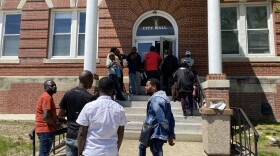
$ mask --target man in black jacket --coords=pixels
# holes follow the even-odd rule
[[[78,133],[79,125],[76,121],[81,111],[86,104],[96,99],[97,99],[97,95],[93,95],[87,91],[92,87],[93,82],[93,78],[98,79],[97,75],[92,76],[94,75],[89,71],[85,70],[80,74],[79,79],[79,86],[73,88],[65,93],[59,105],[60,107],[59,114],[58,112],[58,117],[61,118],[67,116],[67,121],[66,150],[66,155],[77,156],[78,154],[77,137]]]
[[[171,88],[173,84],[173,78],[172,76],[174,72],[178,69],[178,61],[177,57],[173,55],[173,51],[170,49],[167,51],[168,55],[164,60],[161,70],[161,72],[163,75],[163,80],[164,90],[165,90],[167,95],[171,95]]]

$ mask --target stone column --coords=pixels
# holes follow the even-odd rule
[[[97,34],[98,16],[98,0],[87,0],[86,17],[86,21],[85,38],[85,42],[84,61],[84,70],[86,70],[96,73],[96,61],[97,45]]]
[[[199,110],[202,116],[202,134],[203,144],[204,150],[207,155],[230,155],[230,136],[231,138],[230,129],[230,123],[232,112],[229,106],[229,93],[230,83],[228,79],[227,81],[226,75],[222,73],[222,58],[221,37],[220,0],[208,0],[208,56],[209,74],[206,78],[206,82],[201,83],[206,95],[205,105]],[[214,109],[210,109],[210,100],[213,104],[222,101],[226,104],[226,108],[222,111]]]
[[[221,29],[220,10],[220,0],[210,0],[206,1],[208,2],[208,58],[209,64],[208,62],[209,68],[209,74],[221,74],[222,72],[222,57],[221,38]]]

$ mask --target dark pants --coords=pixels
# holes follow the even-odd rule
[[[179,96],[181,99],[181,104],[183,112],[186,112],[186,109],[190,109],[191,113],[193,110],[193,100],[192,91],[191,93],[181,92],[180,91]]]
[[[164,142],[165,144],[165,141],[160,139],[151,139],[150,142],[150,149],[153,155],[154,156],[163,156],[163,147],[162,149]],[[146,149],[147,147],[140,143],[139,146],[139,156],[146,156]]]
[[[119,82],[119,78],[114,74],[110,74],[109,77],[110,78],[113,80],[114,86],[115,89],[117,93],[116,98],[116,99],[120,99],[123,98],[120,85]]]
[[[54,139],[55,135],[54,133],[50,133],[46,132],[47,133],[37,133],[39,140],[40,144],[39,151],[39,156],[48,156],[50,152]]]
[[[172,74],[168,75],[163,74],[165,75],[163,75],[163,80],[164,90],[169,97],[171,94],[171,89],[173,85],[174,82],[173,81]]]
[[[147,80],[149,80],[151,78],[155,78],[159,80],[160,80],[160,77],[158,71],[154,70],[150,71],[147,71],[145,72],[147,76]]]

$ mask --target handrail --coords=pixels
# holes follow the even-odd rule
[[[52,154],[55,154],[55,150],[61,147],[65,146],[65,133],[67,133],[67,127],[64,127],[64,128],[57,130],[56,129],[55,136],[58,136],[58,145],[56,145],[56,138],[53,143],[53,147],[51,151],[49,151],[54,153]],[[35,132],[35,128],[33,128],[29,134],[30,139],[32,140],[32,144],[33,156],[37,155],[36,154],[36,143],[35,139],[36,137]],[[62,135],[62,138],[59,136]]]
[[[258,143],[259,135],[257,131],[246,114],[242,108],[232,107],[230,108],[232,109],[234,114],[233,113],[231,124],[231,147],[237,151],[240,152],[240,155],[247,155],[247,153],[250,155],[258,155]],[[252,149],[251,144],[251,130],[254,134],[254,149]],[[251,151],[254,150],[254,152]]]

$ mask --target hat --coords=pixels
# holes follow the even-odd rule
[[[191,55],[191,52],[190,51],[186,51],[185,55]]]

